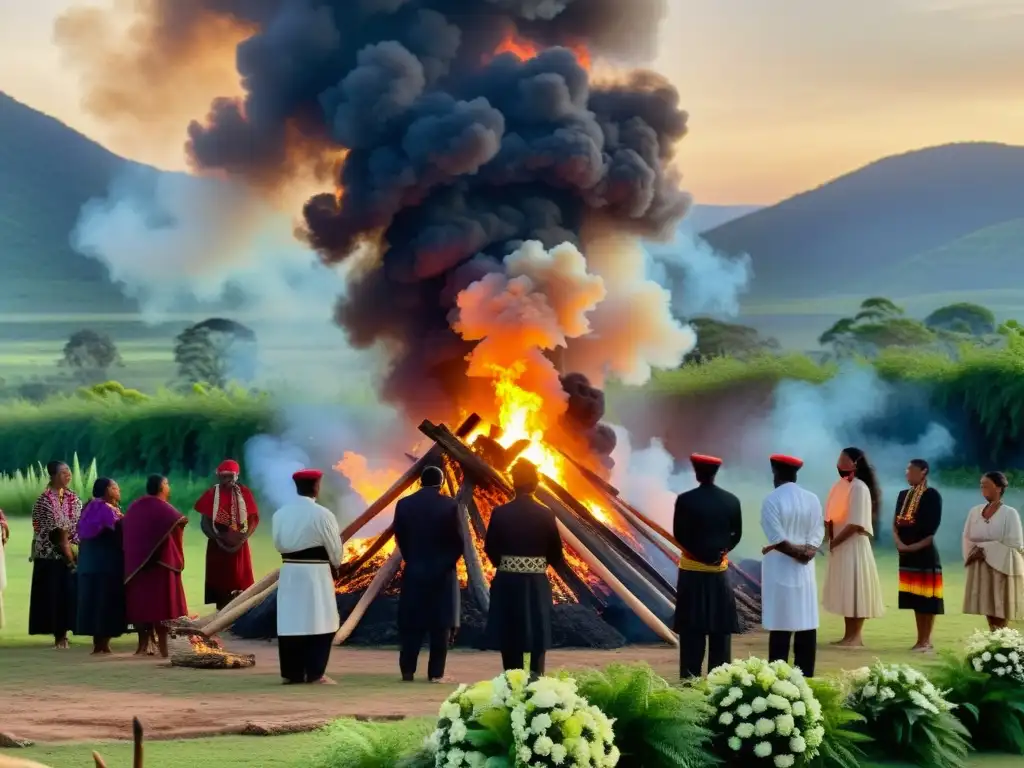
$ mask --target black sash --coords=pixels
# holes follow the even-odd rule
[[[282,553],[282,563],[311,564],[330,564],[329,557],[326,548],[322,546],[319,546],[288,553]]]

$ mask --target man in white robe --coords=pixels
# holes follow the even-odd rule
[[[272,523],[274,545],[282,557],[277,596],[277,632],[281,674],[286,683],[311,683],[334,684],[325,674],[335,634],[340,625],[335,592],[334,572],[341,564],[344,551],[336,515],[316,502],[322,477],[321,471],[305,469],[293,474],[299,499],[277,510]]]
[[[814,559],[824,539],[824,519],[821,503],[816,495],[796,484],[797,474],[804,463],[797,458],[774,454],[771,459],[775,490],[765,498],[760,521],[769,545],[763,549],[762,574],[762,625],[769,633],[769,661],[788,661],[792,642],[795,665],[807,676],[814,676],[819,615]]]

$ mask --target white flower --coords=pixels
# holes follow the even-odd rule
[[[801,690],[797,685],[787,680],[778,680],[772,687],[772,692],[785,697],[791,700],[797,699],[801,697]]]
[[[772,751],[771,743],[765,741],[757,743],[753,749],[755,756],[761,758],[765,758],[771,755]]]
[[[533,751],[537,754],[543,756],[549,755],[554,747],[554,743],[547,735],[540,735],[535,741],[533,745]]]
[[[734,736],[729,738],[727,743],[730,749],[734,751],[739,751],[742,747],[742,742],[740,738]]]
[[[517,758],[522,763],[528,763],[532,756],[532,750],[524,744],[521,744],[517,750]]]
[[[878,694],[878,689],[873,685],[865,685],[862,690],[862,695],[866,698],[873,698]]]
[[[536,734],[541,734],[547,731],[552,725],[552,718],[546,713],[543,712],[534,716],[531,722],[530,729]]]
[[[466,737],[468,730],[464,721],[460,719],[453,720],[449,729],[449,740],[453,743],[457,743],[463,741]]]
[[[774,765],[778,768],[791,768],[795,762],[795,758],[793,755],[784,754],[774,756]]]
[[[797,754],[801,754],[805,752],[808,745],[806,740],[802,736],[796,735],[790,738],[789,747],[792,752]]]
[[[768,704],[767,700],[763,697],[758,696],[751,702],[751,706],[754,712],[759,713],[766,711]]]
[[[727,726],[731,725],[734,719],[733,714],[729,712],[723,712],[719,717],[718,722],[722,725]]]
[[[995,653],[994,658],[997,662],[1001,664],[1005,664],[1009,660],[1007,656],[1001,653]]]
[[[797,701],[792,704],[792,714],[796,717],[802,717],[807,713],[806,704],[802,701]]]
[[[567,751],[564,745],[556,744],[552,747],[551,754],[551,760],[557,765],[561,765],[565,760],[567,756]]]
[[[461,708],[456,701],[446,700],[442,705],[439,712],[439,717],[444,719],[453,720],[461,717]]]
[[[983,663],[980,658],[973,658],[972,665],[975,671],[980,672],[983,670]]]
[[[806,701],[810,718],[816,721],[820,719],[822,715],[821,703],[816,699],[813,699]]]
[[[455,766],[460,766],[463,760],[464,752],[458,748],[454,748],[448,752],[447,760],[450,765]]]
[[[769,694],[766,698],[768,705],[774,709],[784,712],[791,712],[791,703],[785,698],[776,694]]]
[[[788,714],[782,714],[775,718],[775,730],[780,736],[787,737],[792,733],[795,727],[795,722],[793,717]]]
[[[754,684],[755,680],[754,676],[748,673],[744,673],[740,678],[740,684],[744,687],[750,687]]]
[[[736,736],[742,739],[748,739],[754,735],[755,729],[754,725],[750,723],[744,722],[738,725],[735,730]]]
[[[775,729],[775,725],[774,721],[766,718],[761,718],[755,722],[755,731],[758,736],[764,736],[772,733]]]
[[[753,712],[753,708],[748,704],[745,703],[736,708],[736,714],[741,718],[745,719],[751,716]]]
[[[987,651],[981,655],[981,657],[983,662],[989,662],[992,658],[992,654]]]
[[[893,689],[887,686],[881,688],[879,693],[879,697],[882,701],[886,701],[890,699],[895,698],[896,695]]]
[[[824,728],[821,726],[816,726],[808,731],[805,736],[808,749],[815,749],[821,745],[824,735]]]

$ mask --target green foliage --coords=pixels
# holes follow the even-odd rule
[[[946,330],[978,336],[995,333],[996,329],[996,321],[994,313],[987,308],[973,303],[961,302],[942,307],[934,311],[924,319],[924,325],[933,330]]]
[[[629,665],[614,664],[604,669],[574,674],[580,694],[614,720],[615,742],[622,754],[622,765],[635,765],[647,768],[695,768],[717,763],[708,750],[711,732],[704,726],[712,712],[702,692],[693,688],[673,688],[647,664]]]
[[[79,389],[76,394],[80,397],[87,400],[115,400],[122,403],[137,404],[149,400],[148,396],[137,390],[124,387],[119,381],[108,381]]]
[[[41,406],[15,403],[6,407],[0,421],[0,471],[12,471],[23,466],[26,458],[44,461],[77,451],[82,454],[101,457],[105,468],[111,473],[185,472],[207,475],[212,467],[228,456],[242,457],[245,442],[254,435],[274,431],[274,416],[270,402],[261,396],[211,390],[202,395],[165,393],[135,402],[130,390],[125,390],[125,396],[63,397],[49,400]]]
[[[947,691],[946,698],[959,706],[955,712],[969,732],[976,749],[1024,755],[1024,687],[1019,682],[1002,680],[986,673],[975,671],[967,661],[958,655],[947,653],[931,675],[934,682]]]
[[[905,316],[903,309],[887,298],[875,297],[863,301],[858,312],[851,318],[842,318],[819,337],[819,343],[825,346],[831,346],[837,355],[843,357],[858,354],[875,354],[890,347],[919,347],[929,345],[937,339],[935,333],[922,322]]]
[[[210,318],[187,328],[176,337],[174,345],[174,357],[181,381],[192,386],[206,384],[223,390],[231,380],[249,381],[255,373],[255,336],[251,329],[234,321],[217,318]]]
[[[780,348],[777,339],[762,337],[756,329],[745,325],[728,323],[709,318],[692,318],[690,323],[697,335],[697,348],[687,356],[687,360],[703,360],[716,357],[729,356],[742,358]]]
[[[433,765],[433,758],[427,763],[424,751],[409,755],[416,745],[415,737],[408,732],[391,728],[387,729],[376,727],[372,724],[340,719],[326,726],[322,732],[324,745],[322,751],[309,763],[314,768],[397,768],[425,768]]]
[[[107,334],[88,329],[83,329],[72,334],[62,351],[62,357],[58,364],[72,370],[80,377],[89,378],[97,375],[102,376],[114,365],[123,365],[121,356],[112,338]]]
[[[807,682],[821,705],[825,734],[819,753],[811,763],[812,768],[860,768],[866,755],[861,746],[871,741],[870,737],[856,729],[864,723],[864,717],[845,706],[845,694],[841,685],[832,680],[819,678],[808,678]]]
[[[11,474],[0,473],[0,509],[10,516],[30,515],[33,505],[48,483],[48,475],[45,467],[41,462],[24,470],[17,470]],[[93,484],[98,476],[96,460],[92,461],[83,473],[77,452],[69,463],[72,474],[71,490],[84,500],[91,497]]]

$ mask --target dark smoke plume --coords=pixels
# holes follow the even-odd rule
[[[244,101],[217,99],[205,119],[189,125],[187,151],[198,170],[223,172],[260,183],[288,176],[296,157],[345,156],[337,184],[340,192],[317,195],[304,206],[305,236],[327,263],[340,263],[357,254],[373,254],[354,275],[336,314],[356,347],[382,343],[392,352],[393,366],[382,393],[418,418],[448,411],[465,386],[467,344],[448,325],[457,294],[485,273],[502,270],[502,260],[525,240],[539,240],[547,249],[566,241],[586,249],[579,233],[594,221],[637,236],[659,238],[673,232],[689,203],[666,164],[687,126],[676,90],[657,74],[638,71],[609,84],[593,83],[575,50],[619,62],[652,55],[657,24],[666,13],[665,0],[148,0],[153,56],[183,48],[211,18],[254,31],[237,49],[237,65],[246,94]],[[570,398],[567,419],[591,435],[594,447],[607,454],[615,436],[600,425],[604,397],[579,374],[562,379]],[[532,58],[494,52],[510,38],[541,51]]]

